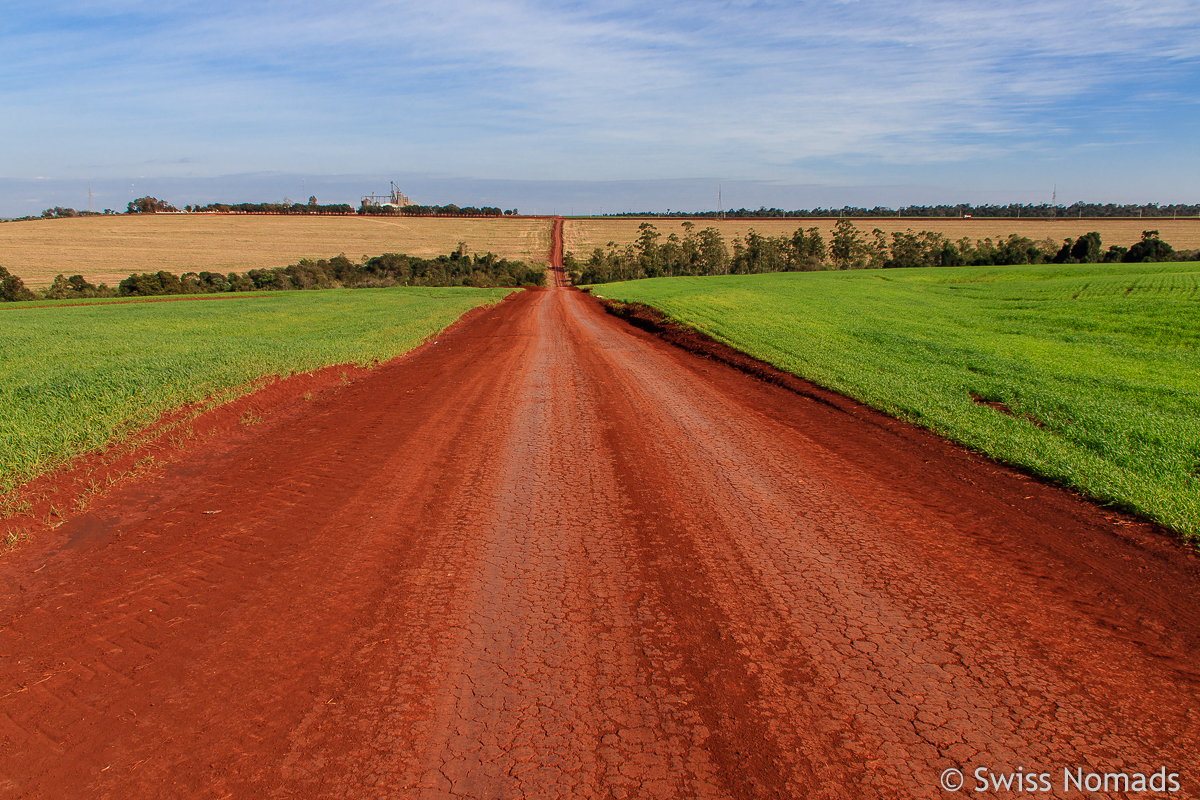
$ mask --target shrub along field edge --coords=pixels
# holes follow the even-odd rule
[[[725,221],[697,230],[695,224],[686,220],[664,237],[652,221],[638,222],[636,238],[631,236],[630,222],[618,223],[626,238],[623,244],[614,239],[584,255],[569,250],[564,256],[564,266],[575,284],[594,284],[646,278],[854,269],[1093,263],[1130,263],[1191,261],[1200,258],[1200,249],[1178,251],[1161,237],[1158,229],[1141,229],[1140,239],[1126,244],[1110,244],[1105,251],[1100,231],[1083,232],[1060,227],[1073,233],[1061,241],[1045,235],[1050,229],[1039,224],[1032,229],[1044,236],[1038,240],[1014,232],[996,239],[962,236],[953,240],[942,230],[884,230],[877,226],[869,233],[862,231],[849,219],[840,219],[824,229],[819,225],[791,230],[777,223],[769,227],[782,235],[765,235],[741,221]],[[730,254],[722,229],[735,233]],[[881,225],[894,228],[894,221],[879,221]],[[1189,222],[1188,232],[1200,229]],[[578,232],[572,237],[580,245]]]
[[[0,302],[33,302],[49,300],[218,294],[244,292],[281,291],[296,289],[377,288],[401,286],[463,286],[489,288],[545,285],[546,275],[544,268],[528,266],[524,261],[510,261],[490,253],[481,256],[467,253],[462,242],[454,252],[431,259],[391,253],[355,262],[342,255],[327,259],[301,259],[297,264],[267,269],[253,269],[245,273],[188,272],[178,275],[166,270],[129,274],[115,289],[104,284],[94,285],[81,274],[72,275],[58,274],[49,287],[35,291],[26,287],[22,278],[0,264]]]
[[[607,299],[651,305],[674,320],[779,368],[934,431],[985,454],[1077,490],[1101,502],[1151,519],[1197,541],[1200,529],[1200,263],[1163,263],[876,270],[643,280],[594,287]]]

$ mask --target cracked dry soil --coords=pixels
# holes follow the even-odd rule
[[[206,440],[151,479],[115,492],[86,514],[0,559],[0,798],[398,798],[939,797],[942,769],[1149,771],[1165,765],[1182,776],[1184,796],[1194,796],[1200,775],[1197,562],[1150,525],[1118,517],[843,399],[806,397],[673,347],[604,313],[595,300],[571,290],[527,291],[457,326],[413,354],[238,433]]]

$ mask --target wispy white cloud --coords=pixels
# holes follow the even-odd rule
[[[185,166],[200,176],[264,170],[319,173],[428,169],[491,178],[676,178],[703,174],[793,180],[862,180],[861,172],[1040,157],[1132,141],[1166,148],[1183,123],[1195,122],[1200,69],[1200,19],[1191,0],[1048,0],[1002,4],[972,0],[819,2],[557,3],[534,0],[448,0],[435,4],[371,0],[349,7],[316,2],[170,3],[88,1],[31,5],[0,20],[0,133],[7,145],[0,157],[0,176],[88,169],[113,175],[141,168],[160,175]]]

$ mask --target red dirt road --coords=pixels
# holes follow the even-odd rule
[[[566,277],[564,273],[564,242],[563,233],[564,219],[560,217],[553,218],[551,237],[551,247],[548,260],[551,279],[548,283],[555,287],[562,287],[567,285]]]
[[[974,770],[1047,772],[1056,796],[1090,796],[1062,790],[1063,774],[1178,772],[1182,797],[1196,796],[1200,771],[1200,589],[1195,560],[1147,525],[1119,518],[841,399],[797,394],[672,347],[604,313],[594,300],[571,290],[527,291],[453,329],[419,351],[230,437],[210,439],[148,481],[116,492],[85,514],[0,559],[0,798],[126,798],[940,797],[943,769],[963,768],[966,796],[1019,797],[1009,790],[975,794]]]

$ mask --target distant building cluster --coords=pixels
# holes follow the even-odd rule
[[[372,206],[379,207],[392,206],[397,208],[401,208],[410,205],[410,199],[400,191],[398,187],[394,182],[390,182],[390,186],[391,190],[389,195],[367,195],[362,197],[362,206]]]

